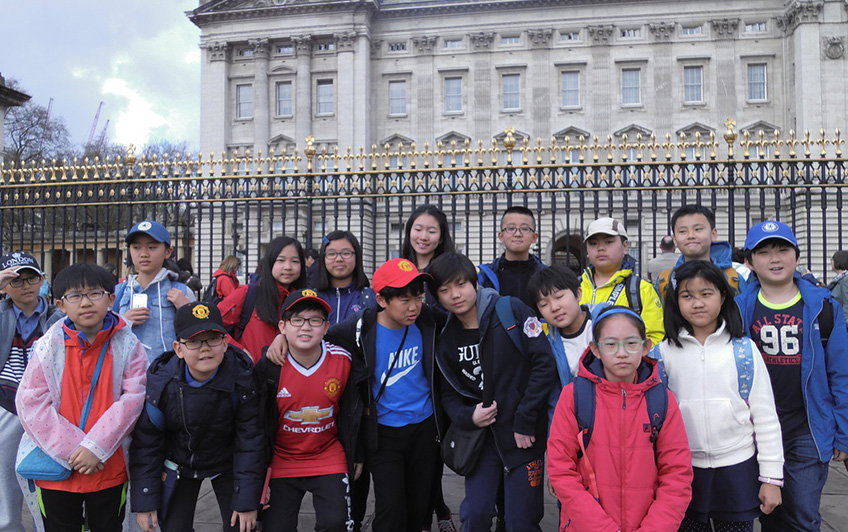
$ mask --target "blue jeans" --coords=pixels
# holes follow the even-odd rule
[[[488,435],[473,473],[465,478],[465,497],[460,507],[460,517],[463,532],[490,532],[492,525],[492,520],[495,515],[495,504],[498,492],[497,486],[503,478],[504,496],[504,515],[507,529],[511,532],[541,532],[540,523],[544,515],[544,459],[540,458],[506,472],[491,435]]]
[[[822,491],[827,479],[829,463],[820,461],[818,451],[811,435],[807,434],[794,440],[784,441],[784,487],[782,491],[783,502],[772,514],[759,517],[763,532],[818,532],[821,527],[820,503]]]

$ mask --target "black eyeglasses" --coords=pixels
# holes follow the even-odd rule
[[[24,284],[33,285],[37,284],[44,278],[40,276],[32,276],[34,277],[22,278],[18,277],[13,279],[9,281],[9,285],[15,288],[21,288]]]
[[[535,229],[529,226],[508,226],[503,228],[502,227],[502,232],[506,233],[511,235],[517,232],[524,234],[531,234],[535,232]]]
[[[351,250],[345,250],[341,251],[334,251],[326,252],[325,257],[330,260],[334,260],[340,256],[346,260],[352,258],[355,254],[355,252]]]
[[[104,290],[95,290],[84,294],[78,293],[69,294],[65,295],[60,299],[65,301],[69,303],[76,304],[80,303],[84,297],[93,302],[98,301],[102,299],[109,293]]]
[[[211,348],[217,347],[223,344],[226,339],[222,336],[217,336],[203,340],[197,340],[191,339],[179,342],[182,344],[189,350],[197,350],[201,348],[204,343]]]
[[[309,318],[305,318],[297,316],[293,316],[287,320],[289,324],[295,327],[302,327],[306,321],[313,327],[319,327],[323,325],[327,320],[322,317],[314,316]]]

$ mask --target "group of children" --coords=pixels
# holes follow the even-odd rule
[[[545,485],[560,500],[560,530],[597,531],[678,530],[750,531],[759,516],[764,530],[819,530],[819,502],[829,460],[848,460],[848,332],[842,307],[826,291],[801,280],[796,272],[801,250],[789,226],[770,220],[752,227],[745,242],[745,263],[755,275],[746,286],[725,259],[710,210],[686,205],[672,217],[673,236],[684,257],[653,287],[633,272],[625,226],[609,217],[588,224],[584,240],[590,264],[581,279],[563,265],[546,267],[529,251],[537,236],[533,212],[517,206],[504,212],[499,235],[506,251],[496,262],[478,267],[454,249],[444,214],[429,204],[416,210],[406,226],[404,256],[379,266],[370,283],[363,271],[360,244],[350,232],[334,231],[322,243],[316,288],[307,288],[304,252],[297,240],[283,236],[271,242],[259,268],[259,281],[238,287],[216,305],[198,301],[162,267],[171,247],[167,229],[150,219],[134,225],[126,237],[136,274],[116,288],[113,277],[100,267],[82,263],[63,269],[53,281],[57,309],[37,294],[45,276],[32,256],[19,252],[0,258],[0,287],[8,296],[0,305],[0,395],[0,467],[8,468],[0,487],[0,531],[20,529],[21,492],[26,495],[40,531],[78,531],[86,521],[93,532],[127,528],[126,498],[141,530],[190,531],[201,482],[211,478],[225,530],[296,530],[302,497],[312,492],[318,530],[359,530],[369,477],[374,481],[374,532],[429,530],[435,511],[440,531],[455,529],[442,496],[440,444],[451,425],[472,436],[474,464],[465,474],[465,497],[458,511],[464,531],[489,531],[494,523],[512,532],[541,530]],[[15,477],[10,468],[37,448],[71,472],[63,480]]]

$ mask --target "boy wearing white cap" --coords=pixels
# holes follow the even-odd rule
[[[582,297],[580,304],[594,304],[606,302],[612,305],[620,305],[629,307],[639,313],[646,325],[648,338],[656,345],[665,337],[662,306],[654,288],[635,273],[627,255],[628,237],[624,225],[616,219],[607,217],[597,219],[588,225],[584,239],[589,263],[581,278]]]

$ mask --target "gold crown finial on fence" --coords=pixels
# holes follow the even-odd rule
[[[314,147],[314,138],[311,134],[305,138],[306,146],[304,153],[307,158],[307,170],[311,172],[313,165],[313,159],[317,150]]]
[[[736,122],[731,116],[724,123],[727,129],[724,134],[724,138],[728,145],[728,152],[729,158],[733,159],[733,146],[737,138],[737,134],[735,130]]]
[[[507,151],[507,160],[508,164],[512,164],[512,152],[516,144],[516,141],[514,135],[515,130],[513,126],[509,126],[504,130],[505,136],[503,142],[504,146]]]

